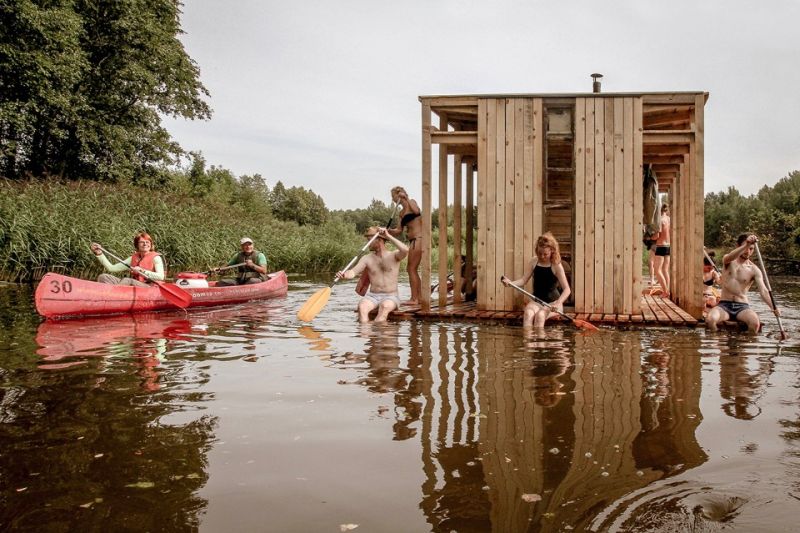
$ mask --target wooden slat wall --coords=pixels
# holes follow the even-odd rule
[[[439,209],[438,224],[439,222],[438,257],[438,304],[440,307],[446,305],[447,297],[447,284],[446,280],[448,272],[447,213],[448,183],[448,160],[447,147],[439,144],[439,198],[438,203]],[[447,131],[448,127],[447,116],[445,112],[440,115],[440,131]],[[422,292],[430,292],[430,284],[422,284]]]
[[[499,283],[499,278],[503,273],[513,279],[521,277],[532,255],[536,238],[542,231],[542,186],[543,182],[542,159],[542,100],[527,98],[489,98],[479,100],[478,121],[478,222],[479,226],[478,259],[478,309],[503,310],[521,309],[526,301]]]
[[[641,140],[642,108],[640,99],[632,97],[613,98],[576,98],[575,118],[576,122],[575,149],[576,158],[573,287],[575,294],[575,312],[580,313],[603,313],[630,314],[639,311],[641,274],[641,180],[642,158]]]

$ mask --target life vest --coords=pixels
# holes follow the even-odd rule
[[[246,266],[242,266],[237,269],[238,274],[237,277],[237,282],[241,283],[252,278],[258,278],[263,281],[267,279],[266,275],[250,269]],[[246,254],[243,252],[239,252],[235,261],[235,263],[243,263],[249,259],[255,262],[258,258],[260,252],[254,249],[250,254]]]
[[[156,252],[148,252],[142,257],[140,257],[139,253],[134,253],[131,257],[131,268],[137,267],[137,266],[145,270],[151,271],[155,271],[154,258],[161,255]],[[149,282],[150,280],[144,276],[131,271],[131,276],[132,278],[142,282]]]

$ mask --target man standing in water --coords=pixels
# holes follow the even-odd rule
[[[369,313],[377,308],[378,312],[374,322],[385,322],[390,312],[398,308],[400,304],[398,289],[399,266],[401,262],[408,254],[408,247],[383,228],[373,227],[367,229],[364,235],[367,239],[372,239],[376,234],[380,235],[370,244],[370,249],[373,253],[363,256],[352,269],[337,273],[337,278],[350,279],[360,275],[366,268],[371,286],[358,304],[359,321],[363,323],[369,322]],[[398,250],[391,251],[386,248],[385,240],[391,241]]]
[[[754,280],[758,283],[759,292],[763,300],[771,308],[775,316],[780,316],[780,311],[772,306],[772,301],[763,281],[761,270],[749,260],[754,251],[757,240],[756,235],[744,233],[737,238],[737,248],[723,257],[723,266],[720,284],[721,288],[721,298],[717,306],[710,310],[706,320],[710,331],[716,331],[718,322],[732,320],[742,322],[746,324],[750,333],[755,333],[759,330],[760,324],[758,315],[750,308],[747,293]]]

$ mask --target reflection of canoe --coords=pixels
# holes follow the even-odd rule
[[[84,318],[66,321],[44,321],[38,327],[36,341],[38,345],[37,354],[43,357],[45,361],[56,361],[66,357],[81,356],[104,355],[110,345],[125,343],[132,344],[161,339],[178,339],[191,332],[193,323],[182,316],[177,317],[173,314],[141,314],[133,316],[118,316],[99,318]]]
[[[35,303],[37,311],[43,316],[50,318],[60,317],[113,314],[171,309],[176,308],[162,296],[158,287],[137,287],[113,285],[78,279],[49,272],[43,277],[36,290]],[[282,271],[270,275],[267,281],[256,284],[226,287],[190,288],[183,289],[192,295],[192,301],[189,307],[213,306],[240,303],[252,300],[273,298],[286,295],[288,288],[287,275]]]

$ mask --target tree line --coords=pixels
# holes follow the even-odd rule
[[[735,247],[735,240],[738,235],[745,232],[752,232],[759,236],[761,252],[770,258],[800,262],[800,171],[793,171],[772,186],[764,186],[755,194],[745,197],[734,187],[729,187],[726,192],[708,193],[705,198],[705,222],[704,233],[706,246],[725,248]]]

